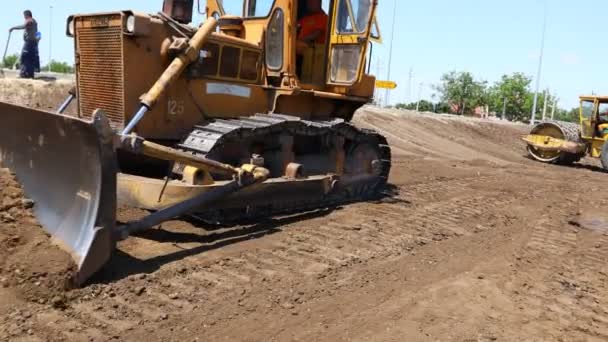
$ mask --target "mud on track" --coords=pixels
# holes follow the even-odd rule
[[[28,310],[28,332],[16,326],[4,340],[126,340],[173,341],[194,340],[225,341],[404,341],[582,340],[601,341],[608,339],[608,266],[608,218],[601,213],[608,203],[602,185],[606,175],[590,160],[573,168],[542,165],[527,159],[519,138],[527,127],[444,116],[419,115],[366,108],[355,118],[358,125],[375,129],[386,135],[393,147],[394,164],[388,196],[381,200],[269,220],[252,225],[213,229],[177,220],[123,242],[110,266],[89,287],[69,293],[69,306],[63,310],[32,303],[7,304],[10,310]],[[143,213],[124,209],[119,215],[125,220]],[[6,322],[14,327],[14,318],[7,317]]]

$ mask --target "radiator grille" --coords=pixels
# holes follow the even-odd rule
[[[102,109],[111,121],[114,128],[118,128],[124,126],[124,90],[122,44],[122,27],[112,27],[94,28],[84,27],[79,29],[77,33],[77,40],[79,56],[78,78],[80,109],[83,116],[89,118],[95,109]]]

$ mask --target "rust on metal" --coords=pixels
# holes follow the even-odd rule
[[[198,59],[199,53],[207,39],[215,29],[218,21],[213,18],[209,18],[189,41],[189,47],[173,60],[170,65],[147,93],[141,97],[141,103],[152,109],[161,96],[165,94],[170,86],[177,80],[188,65],[192,62]]]
[[[301,178],[302,176],[302,165],[297,163],[289,163],[286,168],[285,176],[290,179],[294,179]]]
[[[115,129],[124,126],[124,104],[125,100],[124,85],[123,42],[121,14],[112,14],[110,15],[96,16],[77,20],[78,30],[76,37],[77,63],[76,62],[79,109],[82,117],[91,119],[93,112],[97,109],[103,109]]]

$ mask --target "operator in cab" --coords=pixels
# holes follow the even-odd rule
[[[38,25],[30,10],[25,10],[23,14],[25,20],[24,24],[10,28],[9,32],[16,30],[24,30],[24,43],[21,54],[21,67],[20,78],[34,78],[34,74],[40,67],[38,47]]]
[[[314,44],[325,44],[328,24],[328,15],[322,10],[322,0],[306,0],[306,11],[302,18],[299,19],[298,24],[298,28],[299,30],[297,40],[297,46],[296,48],[297,54],[301,55],[306,48],[310,47]]]

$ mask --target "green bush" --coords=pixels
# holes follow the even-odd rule
[[[15,54],[13,54],[5,57],[2,63],[2,66],[6,68],[12,68],[17,62],[19,58],[19,55]]]
[[[50,67],[50,69],[48,64],[42,67],[41,70],[46,71],[50,71],[60,73],[65,73],[67,74],[74,73],[74,67],[65,62],[60,62],[53,60],[51,60]]]

